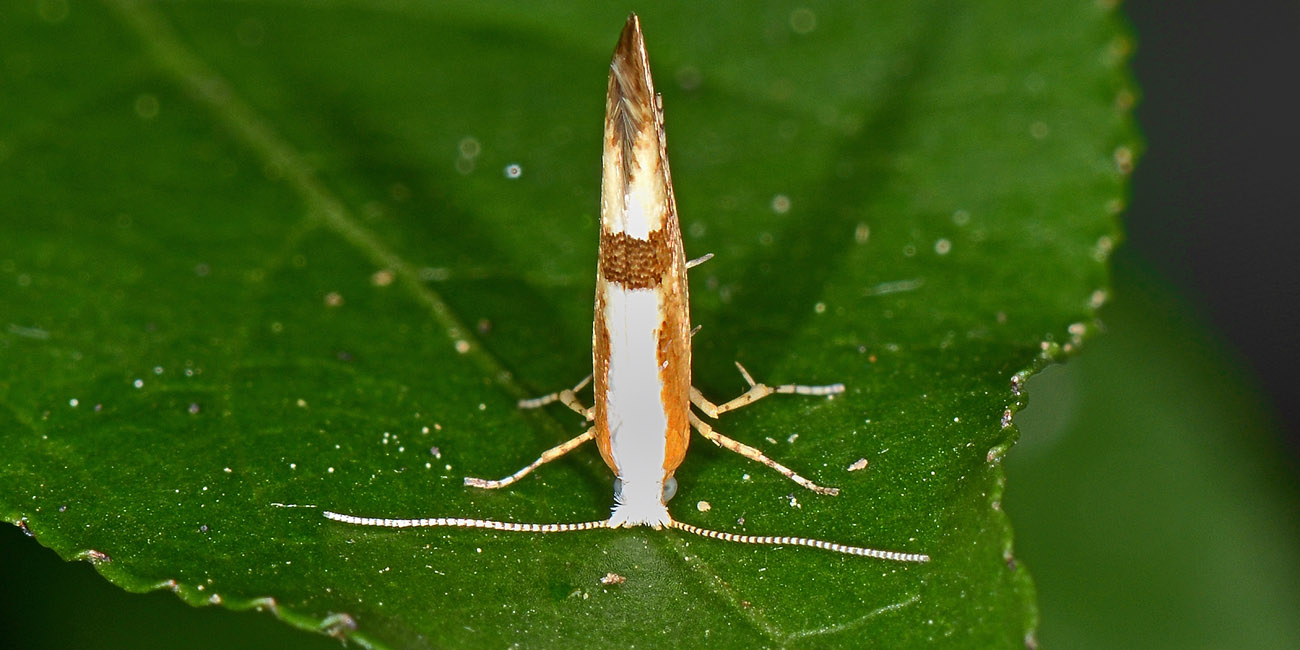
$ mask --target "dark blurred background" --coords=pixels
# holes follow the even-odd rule
[[[1294,565],[1278,566],[1298,547],[1287,531],[1295,525],[1294,485],[1300,450],[1300,327],[1300,273],[1292,247],[1300,243],[1300,91],[1300,3],[1293,0],[1134,0],[1122,6],[1137,32],[1133,66],[1142,95],[1136,112],[1147,146],[1133,179],[1127,243],[1119,250],[1115,309],[1102,315],[1113,328],[1078,359],[1054,371],[1061,377],[1086,375],[1092,362],[1159,347],[1107,347],[1129,336],[1133,307],[1164,312],[1151,321],[1170,330],[1169,340],[1191,348],[1214,347],[1215,363],[1235,391],[1262,392],[1262,399],[1243,402],[1240,433],[1230,418],[1221,434],[1276,438],[1250,452],[1284,456],[1283,488],[1268,502],[1247,483],[1227,481],[1221,463],[1206,473],[1197,493],[1159,473],[1160,458],[1148,457],[1135,439],[1119,437],[1113,453],[1135,467],[1132,480],[1109,495],[1099,484],[1067,484],[1072,466],[1086,475],[1095,454],[1059,448],[1057,460],[1033,447],[1047,425],[1040,419],[1069,411],[1056,395],[1069,393],[1047,373],[1029,383],[1031,407],[1018,419],[1026,441],[1009,458],[1008,511],[1017,529],[1016,544],[1039,582],[1043,647],[1157,647],[1214,646],[1203,630],[1220,627],[1213,619],[1222,602],[1248,600],[1231,586],[1266,595],[1259,604],[1243,602],[1235,622],[1248,627],[1260,616],[1287,617],[1296,603],[1264,602],[1291,588]],[[192,609],[167,592],[131,596],[101,579],[86,562],[65,563],[9,526],[0,526],[0,605],[12,647],[130,647],[134,648],[339,647],[338,642],[293,631],[266,615],[235,614],[217,607]],[[1145,510],[1133,504],[1162,490],[1199,512],[1215,505],[1206,493],[1222,495],[1225,511],[1247,510],[1272,523],[1273,533],[1200,549],[1203,555],[1177,556],[1175,546],[1195,546],[1208,529],[1244,530],[1230,518],[1214,517],[1199,524],[1153,522],[1152,514],[1176,509],[1153,499]],[[1260,589],[1232,564],[1208,568],[1204,557],[1256,556],[1273,576],[1272,591]],[[1183,302],[1143,301],[1142,291],[1130,291],[1135,267],[1167,294],[1170,284]],[[1166,529],[1173,541],[1152,539],[1135,521]],[[1164,346],[1165,361],[1203,351]],[[1227,629],[1235,647],[1258,645]],[[1284,623],[1272,625],[1275,640],[1295,627]],[[1174,329],[1201,332],[1202,320],[1213,331],[1188,337]],[[1105,607],[1079,604],[1087,599],[1112,601]],[[1279,474],[1245,465],[1241,472]],[[1214,463],[1227,456],[1211,445]],[[1078,507],[1095,501],[1099,514]],[[1168,613],[1149,613],[1152,605],[1165,607]],[[1095,528],[1098,541],[1081,538]],[[1083,431],[1101,439],[1099,427]],[[1157,357],[1133,363],[1161,364]],[[1175,642],[1179,628],[1190,636]],[[1138,411],[1160,407],[1138,403]]]
[[[1174,283],[1260,380],[1280,418],[1292,462],[1300,458],[1300,251],[1300,105],[1300,3],[1293,0],[1134,0],[1122,6],[1137,31],[1137,51],[1132,63],[1142,93],[1137,115],[1147,148],[1133,178],[1132,201],[1126,217],[1130,253],[1150,263],[1158,273]]]

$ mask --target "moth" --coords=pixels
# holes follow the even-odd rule
[[[881,550],[800,537],[746,535],[706,529],[673,519],[666,506],[678,487],[674,473],[685,457],[692,428],[708,441],[771,468],[811,491],[834,496],[839,489],[820,486],[764,455],[760,450],[720,434],[691,410],[692,404],[711,419],[776,393],[831,396],[845,390],[842,384],[823,386],[782,385],[773,387],[755,381],[741,365],[736,364],[750,389],[728,403],[713,404],[691,385],[691,330],[686,270],[709,257],[688,261],[685,257],[666,151],[662,98],[655,92],[638,16],[631,14],[621,34],[610,64],[604,132],[600,236],[593,330],[593,374],[574,387],[518,403],[523,408],[537,408],[559,401],[592,423],[584,433],[544,452],[533,462],[504,479],[465,478],[465,485],[488,490],[505,487],[591,440],[615,475],[614,504],[609,519],[577,523],[538,524],[463,518],[388,519],[324,512],[328,519],[355,525],[389,527],[457,527],[545,533],[639,526],[676,529],[705,537],[740,543],[813,547],[853,555],[907,562],[928,562],[928,555]],[[595,406],[584,407],[576,393],[592,383]]]

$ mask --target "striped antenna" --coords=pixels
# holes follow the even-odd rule
[[[880,550],[800,537],[742,535],[706,529],[672,519],[666,526],[704,537],[737,543],[767,545],[789,545],[816,548],[850,555],[902,562],[929,562],[930,556],[923,554],[917,554]]]
[[[331,512],[323,511],[325,518],[353,525],[394,528],[439,527],[476,528],[515,532],[545,533],[582,531],[609,527],[606,520],[575,523],[561,523],[543,524],[508,522],[480,519],[456,518],[429,518],[407,519],[371,518]]]
[[[608,520],[568,523],[536,524],[465,518],[425,518],[407,519],[362,517],[323,510],[323,515],[329,519],[352,525],[395,528],[446,527],[490,529],[509,532],[554,533],[610,528]],[[764,545],[801,546],[825,550],[850,555],[902,562],[929,562],[929,555],[887,551],[848,545],[803,537],[743,535],[707,529],[670,519],[666,526],[706,538],[738,543]]]

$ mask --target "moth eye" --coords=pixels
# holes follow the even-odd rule
[[[673,477],[668,477],[663,484],[662,502],[666,504],[668,502],[675,496],[678,486],[677,480]]]

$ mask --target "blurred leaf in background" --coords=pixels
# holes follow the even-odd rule
[[[1009,484],[1004,505],[1017,524],[1017,554],[1031,565],[1039,584],[1043,620],[1039,638],[1046,648],[1286,648],[1300,640],[1300,618],[1294,615],[1300,596],[1300,503],[1294,472],[1278,436],[1278,425],[1258,385],[1167,284],[1131,256],[1118,255],[1116,298],[1103,312],[1108,332],[1089,345],[1087,353],[1030,380],[1031,405],[1016,419],[1023,436],[1008,464]]]

